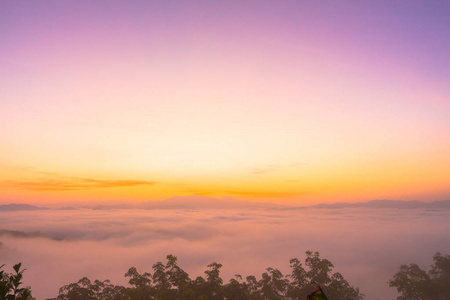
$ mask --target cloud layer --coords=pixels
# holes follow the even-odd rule
[[[224,264],[222,276],[226,281],[235,274],[259,276],[268,266],[278,268],[285,274],[289,272],[289,259],[295,257],[303,259],[305,250],[319,251],[323,257],[329,259],[351,284],[359,286],[368,299],[393,299],[396,293],[385,282],[393,276],[400,264],[415,262],[424,268],[431,264],[431,256],[437,251],[450,253],[450,241],[447,229],[450,224],[449,211],[407,210],[333,209],[327,210],[308,209],[293,211],[247,210],[120,210],[99,211],[83,209],[72,211],[1,212],[0,223],[0,262],[11,268],[14,263],[22,262],[26,268],[25,283],[31,285],[37,299],[55,296],[60,286],[75,281],[84,276],[94,279],[110,279],[117,284],[125,284],[124,274],[132,265],[143,271],[150,271],[153,263],[164,260],[167,254],[178,255],[181,266],[193,277],[203,274],[207,264],[216,261]],[[19,234],[14,230],[24,231],[29,234]],[[44,272],[48,278],[42,280]]]
[[[23,180],[22,181],[16,180],[6,180],[1,183],[8,186],[17,187],[33,191],[57,191],[80,190],[99,188],[105,188],[128,187],[144,185],[153,185],[157,182],[138,180],[129,180],[125,179],[119,180],[106,180],[90,178],[60,177],[49,179],[33,180],[29,181]]]

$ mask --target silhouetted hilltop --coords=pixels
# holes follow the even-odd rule
[[[240,200],[230,197],[215,198],[199,195],[192,195],[190,196],[175,196],[165,200],[157,201],[151,201],[140,204],[139,207],[145,209],[218,209],[243,209],[272,208],[279,207],[281,206],[272,203],[254,202]]]
[[[0,205],[0,211],[26,211],[43,210],[47,210],[50,208],[44,207],[40,207],[27,204],[7,204],[3,205]]]
[[[438,201],[431,202],[411,201],[387,200],[374,200],[369,202],[347,203],[323,204],[315,205],[310,208],[325,208],[329,209],[348,208],[381,208],[404,209],[450,209],[450,200]]]
[[[65,207],[59,208],[59,210],[78,210],[80,209],[70,206]]]

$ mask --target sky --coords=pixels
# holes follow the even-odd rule
[[[450,198],[450,21],[450,3],[446,1],[80,1],[0,1],[0,202],[53,203],[72,201],[162,200],[177,195],[203,195],[288,204],[305,204],[364,201],[380,199],[436,201]]]

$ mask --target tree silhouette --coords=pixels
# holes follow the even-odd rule
[[[304,299],[317,288],[312,282],[320,284],[326,294],[333,300],[362,300],[365,296],[346,281],[340,273],[331,274],[334,265],[329,261],[321,258],[318,252],[307,251],[304,266],[296,257],[290,260],[291,273],[285,277],[278,269],[268,267],[259,280],[253,275],[247,276],[245,282],[238,273],[225,284],[220,276],[221,263],[214,262],[208,265],[204,277],[200,276],[192,280],[186,272],[177,265],[177,256],[167,255],[167,263],[158,262],[153,265],[153,274],[147,273],[139,273],[135,267],[130,268],[124,277],[129,277],[129,287],[114,286],[107,281],[95,281],[91,283],[89,279],[83,278],[76,283],[64,286],[60,289],[58,297],[50,300],[76,300],[80,299],[123,300],[210,300],[273,300]],[[441,268],[436,268],[435,273],[441,272]]]
[[[433,257],[434,264],[431,266],[431,270],[429,271],[422,270],[417,264],[403,265],[400,266],[400,270],[395,274],[393,279],[388,281],[390,287],[395,287],[401,295],[396,300],[426,300],[430,299],[437,300],[446,300],[450,299],[450,255],[441,255],[441,253],[436,253]]]
[[[318,252],[307,251],[304,266],[296,257],[290,260],[291,273],[285,276],[277,269],[268,267],[259,281],[254,275],[247,276],[245,282],[241,275],[237,274],[225,285],[220,275],[221,264],[214,262],[208,265],[205,272],[206,278],[199,276],[194,280],[190,279],[188,274],[177,265],[177,256],[167,255],[167,263],[158,262],[153,265],[153,275],[147,272],[141,273],[133,266],[125,273],[125,277],[129,277],[128,287],[112,285],[109,280],[102,281],[98,280],[92,281],[86,277],[81,278],[78,282],[69,284],[60,288],[58,297],[47,300],[152,300],[156,299],[173,300],[273,300],[304,299],[318,287],[312,282],[318,283],[329,299],[338,300],[364,300],[364,295],[360,293],[359,288],[351,286],[339,272],[331,274],[334,267],[328,259],[321,259]],[[422,270],[417,264],[401,265],[400,269],[388,283],[390,287],[395,287],[401,295],[396,300],[450,300],[450,256],[437,253],[433,257],[434,262],[429,271]],[[15,272],[10,274],[0,269],[0,300],[34,300],[29,287],[21,288],[24,269],[20,271],[21,263],[12,266]]]
[[[8,273],[2,270],[0,270],[0,300],[30,300],[35,299],[31,295],[30,289],[26,287],[21,289],[20,285],[23,283],[21,281],[23,277],[23,272],[26,270],[20,270],[21,266],[21,263],[19,263],[15,265],[14,264],[13,269],[16,273]],[[0,269],[4,267],[5,266],[1,264]]]
[[[155,293],[154,289],[151,285],[151,274],[146,272],[142,274],[139,273],[135,267],[131,267],[125,275],[125,277],[130,277],[129,282],[131,288],[124,289],[123,297],[118,296],[111,299],[129,299],[144,300],[148,300],[153,299]]]

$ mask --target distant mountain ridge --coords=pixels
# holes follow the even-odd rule
[[[331,209],[354,208],[364,208],[379,209],[383,208],[398,209],[450,209],[450,200],[437,201],[431,202],[411,201],[389,200],[374,200],[366,202],[348,203],[320,204],[312,206],[293,206],[281,205],[268,202],[255,202],[239,200],[231,197],[216,198],[199,195],[193,195],[189,196],[175,196],[168,199],[157,201],[150,201],[138,203],[129,203],[105,205],[84,205],[58,208],[54,208],[58,210],[73,210],[86,209],[99,210],[122,209],[141,209],[145,210],[160,209],[191,209],[195,210],[208,209],[277,209],[281,210],[304,209]],[[29,211],[48,210],[53,208],[43,207],[26,204],[13,204],[8,204],[0,205],[0,212],[17,211]]]
[[[28,211],[43,210],[47,210],[50,208],[44,207],[40,207],[27,204],[17,204],[14,203],[10,204],[0,205],[0,211]]]
[[[273,203],[261,202],[255,202],[239,200],[231,197],[216,198],[199,195],[193,195],[191,196],[176,196],[160,201],[151,201],[140,204],[139,207],[145,209],[215,209],[231,209],[270,208],[276,208],[282,206]]]
[[[385,208],[408,209],[450,209],[450,200],[437,201],[431,202],[412,201],[390,200],[373,200],[368,202],[346,203],[324,204],[319,204],[308,208],[326,208],[330,209],[347,208]]]

